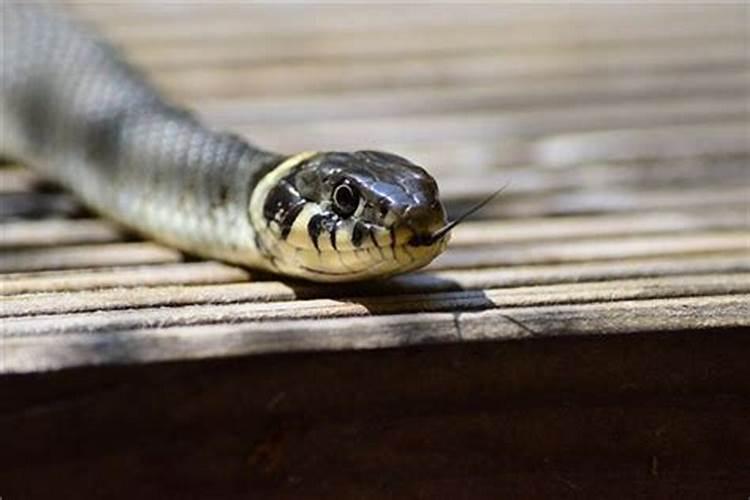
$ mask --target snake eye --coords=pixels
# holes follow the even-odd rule
[[[334,208],[337,214],[343,217],[350,217],[356,210],[358,208],[360,195],[357,189],[344,181],[335,187],[332,198],[334,203]]]

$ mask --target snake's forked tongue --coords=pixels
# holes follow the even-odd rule
[[[503,191],[508,187],[509,183],[506,184],[470,208],[457,218],[449,222],[444,226],[435,231],[423,239],[423,244],[429,245],[439,240],[459,224],[478,211],[494,199]]]

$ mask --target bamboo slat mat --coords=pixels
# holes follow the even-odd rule
[[[0,372],[30,372],[84,366],[312,350],[344,350],[535,337],[740,328],[750,326],[750,40],[747,5],[651,5],[271,5],[176,3],[73,3],[73,9],[112,39],[173,98],[188,104],[213,125],[238,131],[265,147],[283,151],[374,148],[394,150],[428,167],[437,177],[450,212],[454,214],[508,181],[510,185],[499,201],[455,231],[450,249],[427,269],[383,283],[325,286],[285,280],[216,262],[198,260],[137,237],[89,213],[72,198],[18,165],[0,169],[0,317]]]

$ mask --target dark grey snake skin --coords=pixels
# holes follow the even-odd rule
[[[234,135],[210,131],[187,112],[167,104],[144,78],[120,59],[117,52],[61,14],[48,8],[3,2],[2,15],[3,48],[0,61],[3,73],[0,153],[29,162],[46,176],[73,190],[95,209],[162,240],[205,253],[209,249],[228,258],[254,241],[247,215],[250,186],[282,160],[281,156],[259,150]]]

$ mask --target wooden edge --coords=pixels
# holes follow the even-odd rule
[[[495,309],[479,312],[449,313],[430,313],[371,317],[247,323],[123,331],[94,335],[85,333],[11,338],[0,341],[1,373],[24,373],[55,370],[88,365],[103,365],[265,354],[284,352],[352,350],[400,347],[452,342],[499,341],[521,338],[538,338],[560,336],[622,334],[649,331],[676,331],[688,329],[731,328],[750,327],[750,317],[747,313],[750,294],[738,294],[728,296],[698,297],[605,303]]]

